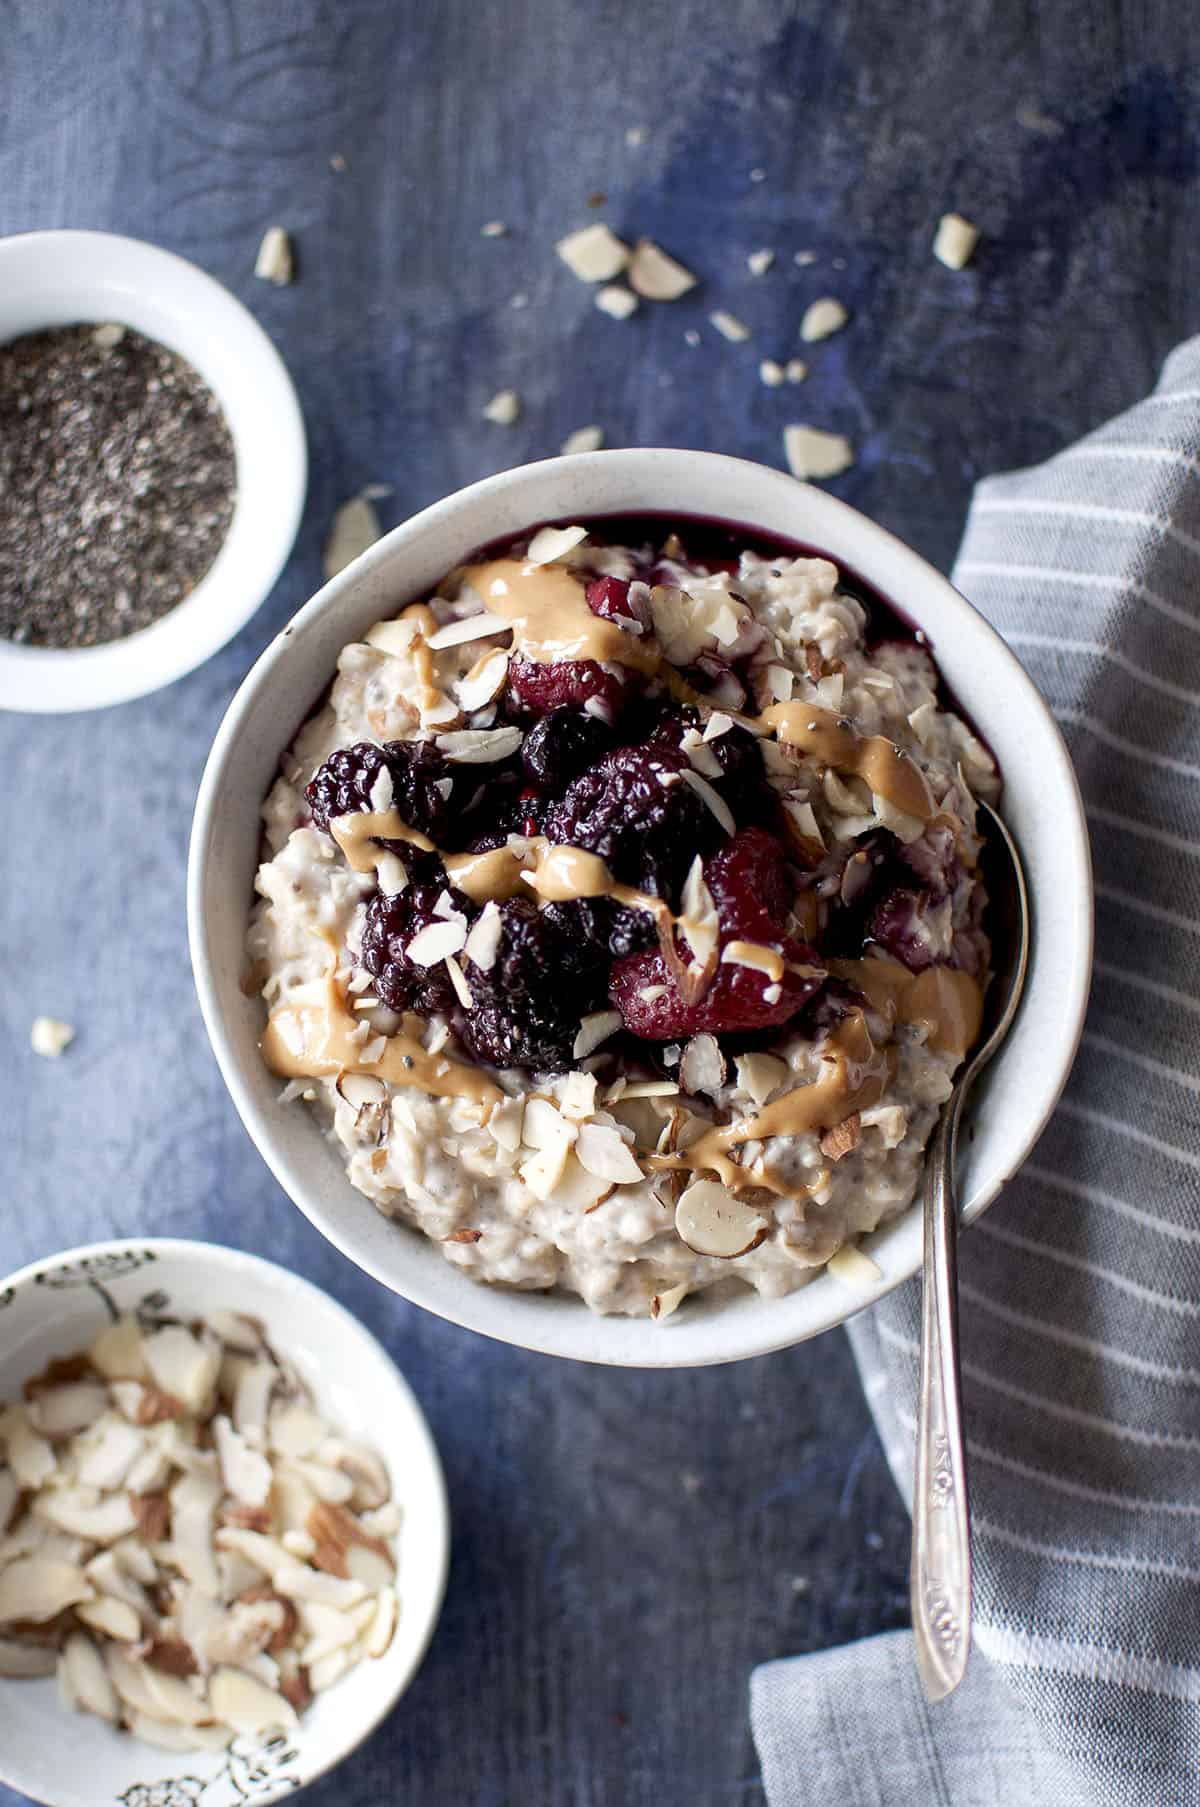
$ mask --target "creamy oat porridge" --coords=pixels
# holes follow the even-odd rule
[[[327,704],[299,731],[264,806],[265,845],[247,946],[266,1007],[263,1057],[338,1142],[351,1181],[386,1215],[423,1232],[472,1278],[518,1288],[572,1290],[599,1311],[668,1316],[687,1294],[737,1281],[775,1297],[804,1284],[832,1255],[910,1204],[935,1116],[978,1029],[987,965],[974,796],[995,799],[999,782],[989,753],[939,694],[935,665],[922,643],[826,560],[712,523],[648,519],[537,532],[450,573],[436,592],[344,648]]]

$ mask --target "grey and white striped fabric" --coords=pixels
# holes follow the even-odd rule
[[[973,503],[954,580],[1011,643],[1052,705],[1078,767],[1090,823],[1098,888],[1095,987],[1079,1060],[1061,1106],[1028,1165],[961,1247],[963,1349],[976,1552],[976,1653],[960,1694],[932,1709],[921,1698],[907,1632],[759,1668],[752,1681],[752,1715],[770,1807],[928,1807],[1193,1807],[1200,1802],[1200,781],[1200,338],[1174,352],[1152,397],[1040,468],[983,482]],[[914,1282],[850,1328],[866,1391],[899,1485],[910,1497],[919,1299]]]

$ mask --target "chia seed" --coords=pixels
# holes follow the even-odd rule
[[[212,564],[229,528],[237,486],[233,441],[218,402],[193,367],[178,355],[130,328],[76,325],[26,335],[0,346],[0,637],[40,647],[79,648],[114,641],[152,624],[189,595]]]

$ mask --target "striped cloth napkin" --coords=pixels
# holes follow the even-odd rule
[[[1079,1059],[1059,1111],[1017,1180],[961,1245],[962,1356],[974,1510],[975,1652],[962,1690],[932,1709],[922,1699],[907,1631],[758,1668],[752,1679],[752,1718],[770,1807],[1195,1807],[1200,1798],[1200,857],[1200,337],[1173,353],[1151,397],[1039,468],[979,485],[954,579],[1017,651],[1062,724],[1084,791],[1096,867],[1097,945],[1094,991]],[[898,1485],[911,1498],[919,1294],[914,1281],[850,1326],[856,1359]]]

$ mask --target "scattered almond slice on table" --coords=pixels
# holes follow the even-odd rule
[[[290,239],[286,231],[278,225],[273,225],[266,230],[260,244],[256,259],[254,275],[261,280],[268,281],[277,286],[288,286],[294,278],[294,258]]]
[[[294,1731],[307,1701],[363,1660],[384,1654],[396,1624],[394,1535],[399,1523],[387,1470],[374,1450],[349,1441],[316,1412],[296,1375],[275,1355],[256,1320],[220,1309],[198,1324],[120,1319],[100,1333],[88,1351],[50,1363],[0,1415],[0,1677],[57,1676],[63,1701],[167,1750],[223,1749],[236,1735]]]
[[[848,311],[840,301],[832,297],[823,297],[813,302],[806,310],[800,328],[800,337],[807,343],[817,342],[833,335],[844,327],[849,317]]]
[[[633,290],[645,299],[657,301],[669,301],[677,299],[694,287],[697,279],[688,269],[671,257],[652,241],[643,238],[635,245],[628,271],[628,280]]]
[[[619,320],[628,319],[638,308],[638,298],[628,289],[618,284],[610,284],[601,288],[595,297],[595,306],[611,318]]]
[[[520,398],[515,390],[506,389],[500,391],[487,403],[482,412],[484,418],[495,424],[507,426],[514,424],[519,417],[521,410]]]
[[[44,1058],[59,1058],[74,1038],[75,1032],[71,1025],[63,1021],[46,1016],[38,1016],[31,1025],[30,1042],[33,1051]]]
[[[336,511],[324,552],[323,567],[326,580],[331,579],[347,567],[382,536],[382,527],[370,496],[362,492],[345,503]]]
[[[629,248],[601,221],[559,239],[555,247],[557,254],[579,280],[591,283],[609,281],[625,269],[630,257]]]
[[[954,270],[962,270],[973,256],[980,236],[979,229],[956,212],[944,214],[939,222],[933,245],[934,256],[947,267]]]
[[[822,479],[837,475],[850,468],[855,462],[854,450],[844,436],[801,424],[793,424],[784,428],[785,455],[792,474],[800,479]]]

